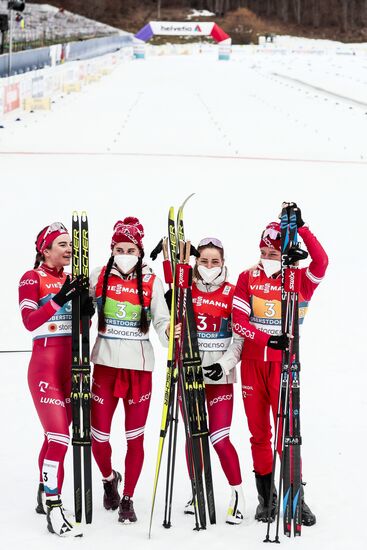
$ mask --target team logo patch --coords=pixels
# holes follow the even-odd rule
[[[47,388],[48,388],[49,384],[49,383],[44,381],[40,381],[39,384],[40,392],[45,393]]]

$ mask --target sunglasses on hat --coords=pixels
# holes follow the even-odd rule
[[[279,240],[281,237],[281,235],[279,231],[273,228],[266,228],[263,232],[262,237],[263,239],[267,237],[268,237],[272,240]]]
[[[218,248],[223,249],[223,245],[221,241],[219,239],[215,238],[205,238],[201,240],[198,245],[198,248],[212,244],[214,246]]]
[[[60,222],[54,222],[47,227],[47,229],[42,237],[42,241],[38,244],[37,242],[37,248],[40,252],[41,251],[45,243],[48,236],[54,232],[58,231],[58,232],[62,233],[66,233],[68,232],[64,225]]]

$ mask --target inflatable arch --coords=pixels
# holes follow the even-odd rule
[[[144,45],[155,35],[178,36],[210,36],[219,44],[219,54],[218,59],[225,60],[229,59],[230,54],[231,38],[214,22],[177,22],[155,21],[151,21],[142,28],[134,37],[135,46],[134,49],[134,55],[138,58],[145,58],[145,50]]]

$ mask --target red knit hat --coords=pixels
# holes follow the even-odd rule
[[[36,252],[43,254],[45,249],[48,248],[57,237],[63,234],[68,234],[68,232],[64,225],[60,222],[55,222],[47,226],[43,229],[38,236],[36,242]]]
[[[281,251],[281,241],[280,224],[277,222],[270,222],[266,227],[261,236],[259,247],[267,247],[275,249]]]
[[[142,238],[144,237],[144,230],[138,218],[132,217],[126,217],[123,221],[120,220],[116,222],[113,229],[114,231],[111,242],[111,250],[118,242],[131,242],[137,245],[140,249],[144,249],[143,248]]]

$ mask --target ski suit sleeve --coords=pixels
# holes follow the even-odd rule
[[[102,267],[97,267],[91,272],[89,280],[90,284],[89,290],[89,294],[93,299],[94,302],[96,302],[96,288],[99,276],[102,270]]]
[[[60,308],[52,299],[40,307],[38,306],[39,296],[39,277],[36,271],[32,270],[24,274],[19,283],[19,305],[23,323],[27,330],[32,331],[36,329],[51,318]]]
[[[244,343],[244,339],[236,334],[235,334],[230,345],[226,351],[223,355],[218,361],[227,376],[230,372],[237,364],[240,360]]]
[[[308,227],[304,226],[304,227],[299,228],[299,234],[304,242],[311,257],[311,264],[306,268],[302,269],[301,284],[301,293],[306,300],[310,300],[315,290],[324,277],[328,264],[328,257],[325,251],[315,236],[311,232]]]
[[[164,347],[168,347],[168,339],[166,333],[166,328],[170,321],[170,316],[169,312],[164,295],[164,291],[162,283],[156,276],[153,285],[152,298],[150,306],[152,318],[152,322],[155,329],[157,333],[161,343]]]
[[[232,327],[234,332],[245,339],[244,345],[246,345],[246,339],[250,339],[261,347],[266,347],[269,337],[269,335],[257,329],[250,323],[249,319],[251,311],[249,291],[248,290],[249,272],[248,270],[240,274],[237,283],[233,299],[232,322]]]

